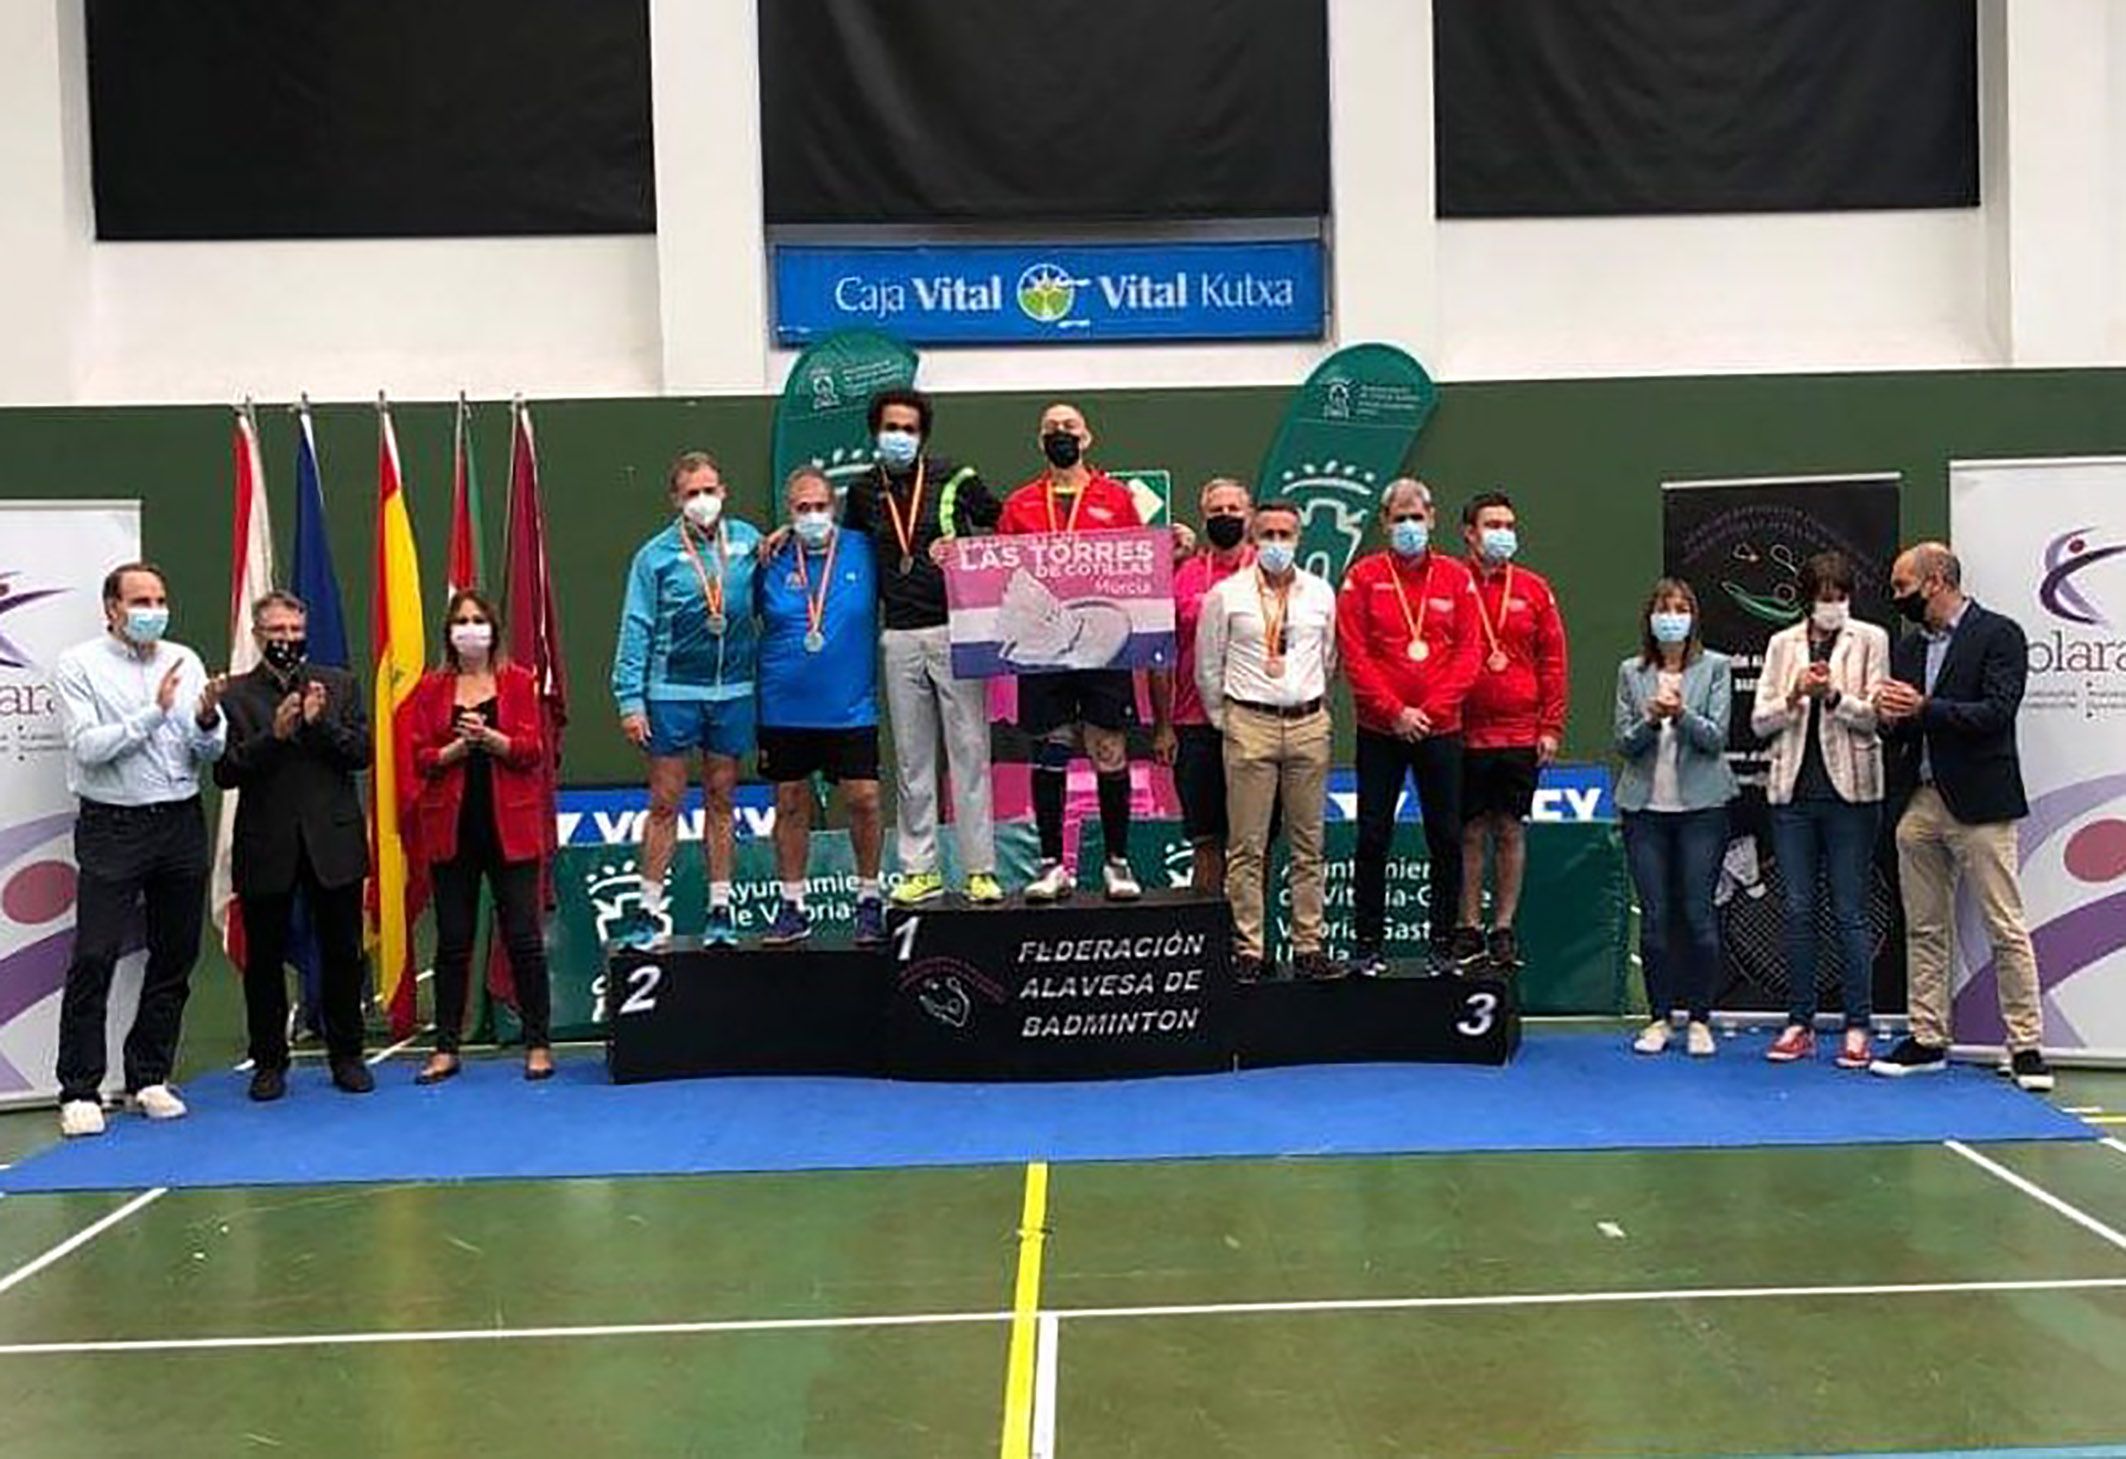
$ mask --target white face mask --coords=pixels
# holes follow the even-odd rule
[[[1837,633],[1847,625],[1850,615],[1850,604],[1846,601],[1833,601],[1825,600],[1814,603],[1812,610],[1812,620],[1816,628],[1826,633]]]
[[[478,622],[457,622],[450,625],[449,635],[452,646],[462,656],[482,657],[486,655],[492,645],[494,629],[492,623]]]
[[[685,499],[681,510],[686,519],[696,527],[704,531],[712,529],[720,518],[723,503],[721,493],[702,492]]]

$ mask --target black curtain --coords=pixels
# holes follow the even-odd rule
[[[1328,211],[1326,0],[764,0],[759,7],[765,214],[770,224],[1318,216]]]
[[[1473,217],[1965,207],[1978,203],[1976,0],[1434,0],[1439,213],[1446,217]]]
[[[86,0],[97,233],[109,240],[639,233],[655,229],[647,0]]]

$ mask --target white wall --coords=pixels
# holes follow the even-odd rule
[[[2126,361],[2126,0],[1982,1],[1984,208],[1954,212],[1438,222],[1433,217],[1430,0],[1330,0],[1332,115],[1332,336],[1325,344],[928,349],[924,382],[945,389],[1294,382],[1336,343],[1383,337],[1411,347],[1442,379],[1947,367]],[[95,244],[88,214],[88,140],[79,0],[10,0],[0,10],[0,310],[12,337],[0,360],[0,403],[90,403],[366,396],[381,387],[402,398],[523,393],[552,396],[771,392],[790,358],[770,345],[758,149],[754,0],[651,0],[660,233],[656,238],[209,244]]]

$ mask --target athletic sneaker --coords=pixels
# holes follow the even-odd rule
[[[1815,1056],[1815,1038],[1811,1029],[1801,1024],[1789,1024],[1768,1049],[1765,1057],[1771,1062],[1780,1063],[1813,1060]]]
[[[1067,898],[1073,889],[1070,872],[1060,861],[1044,860],[1040,863],[1036,877],[1025,889],[1024,896],[1029,903],[1051,903]]]
[[[712,906],[708,912],[702,939],[704,945],[717,946],[735,946],[739,941],[734,915],[729,906]]]
[[[1390,971],[1391,965],[1380,945],[1362,945],[1356,949],[1351,965],[1351,970],[1361,977],[1385,977]]]
[[[1886,1077],[1902,1077],[1915,1074],[1939,1072],[1947,1065],[1947,1048],[1940,1046],[1927,1045],[1910,1036],[1900,1040],[1886,1056],[1871,1061],[1868,1072]]]
[[[1995,1063],[1994,1070],[1998,1077],[2011,1078],[2014,1072],[2012,1054],[2004,1047]]]
[[[62,1103],[60,1111],[60,1129],[63,1137],[70,1138],[102,1135],[105,1131],[105,1117],[100,1103],[94,1100],[72,1100]]]
[[[1487,937],[1487,955],[1494,967],[1503,971],[1516,970],[1523,966],[1516,933],[1512,927],[1494,927]]]
[[[807,912],[792,900],[783,899],[772,925],[761,935],[761,942],[767,946],[783,946],[802,942],[810,936],[812,928]]]
[[[1295,954],[1293,961],[1294,978],[1309,981],[1332,981],[1345,977],[1349,971],[1346,965],[1334,959],[1324,952],[1318,950]]]
[[[2017,1086],[2026,1092],[2043,1093],[2052,1091],[2055,1085],[2054,1075],[2039,1050],[2035,1049],[2017,1050],[2012,1056],[2013,1079]]]
[[[1648,1023],[1633,1041],[1632,1048],[1637,1054],[1658,1055],[1666,1051],[1671,1035],[1671,1025],[1665,1020],[1657,1020]]]
[[[1836,1063],[1839,1068],[1853,1070],[1866,1070],[1872,1061],[1870,1030],[1862,1028],[1850,1028],[1845,1031]]]
[[[1481,929],[1473,927],[1456,927],[1446,949],[1455,969],[1462,971],[1473,971],[1486,961],[1488,954],[1485,937]]]
[[[857,947],[870,947],[883,944],[887,938],[883,903],[878,897],[860,898],[856,908],[854,942]]]
[[[1717,1046],[1713,1033],[1707,1024],[1693,1020],[1688,1024],[1686,1032],[1686,1049],[1689,1056],[1699,1058],[1710,1057],[1716,1054]]]
[[[129,1097],[130,1105],[151,1120],[172,1120],[184,1117],[187,1112],[187,1107],[174,1089],[164,1082],[142,1088]]]
[[[1104,894],[1109,901],[1132,901],[1141,897],[1143,891],[1126,859],[1108,858],[1103,866]]]
[[[979,872],[968,875],[965,894],[968,901],[976,905],[996,905],[1005,901],[1005,892],[993,874]]]
[[[645,909],[638,906],[623,913],[611,934],[610,943],[615,949],[648,950],[655,948],[663,938],[663,927],[659,919]]]
[[[906,873],[893,888],[890,894],[895,905],[905,907],[918,905],[942,895],[945,889],[942,876],[936,871]]]

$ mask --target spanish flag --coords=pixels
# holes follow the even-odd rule
[[[413,1033],[416,1012],[411,930],[426,896],[417,862],[406,841],[412,830],[406,807],[412,803],[411,756],[401,739],[397,713],[419,683],[425,667],[424,621],[417,554],[408,513],[398,450],[388,404],[378,396],[379,466],[372,615],[374,769],[370,813],[372,869],[368,906],[379,1000],[387,1011],[393,1036],[402,1039]]]

